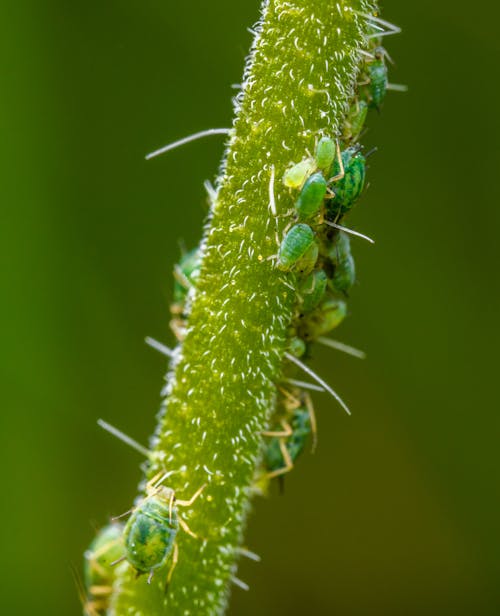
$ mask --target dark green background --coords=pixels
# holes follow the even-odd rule
[[[143,154],[167,141],[206,127],[229,125],[232,113],[230,85],[239,81],[250,37],[246,29],[257,17],[259,0],[181,3],[168,1],[5,1],[1,7],[0,61],[1,65],[1,319],[2,391],[1,436],[3,505],[1,511],[2,613],[68,615],[80,612],[70,571],[93,534],[93,527],[129,507],[139,476],[139,456],[99,430],[94,421],[102,416],[145,443],[153,427],[166,362],[143,344],[145,334],[172,342],[167,326],[173,266],[181,237],[189,247],[198,241],[205,212],[202,182],[216,173],[223,146],[216,137],[146,164]],[[499,216],[498,79],[498,16],[483,3],[387,0],[385,15],[404,27],[404,35],[386,41],[398,64],[391,77],[410,86],[408,95],[390,94],[380,117],[373,116],[366,144],[380,147],[371,161],[370,189],[350,221],[377,239],[375,247],[354,241],[360,281],[352,296],[350,317],[337,336],[368,351],[364,363],[334,352],[318,352],[315,365],[344,395],[355,412],[350,420],[329,400],[317,395],[320,441],[317,454],[306,456],[287,482],[286,495],[255,503],[247,544],[262,555],[262,564],[244,563],[239,574],[252,585],[251,593],[234,592],[231,614],[442,615],[500,613],[498,507],[499,503],[498,322],[500,292],[497,285]]]

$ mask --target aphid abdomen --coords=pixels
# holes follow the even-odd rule
[[[313,173],[316,168],[316,161],[311,158],[307,158],[294,165],[286,171],[283,178],[283,182],[286,187],[296,189],[300,189],[309,176]]]
[[[337,237],[334,245],[331,251],[331,259],[334,265],[334,271],[332,280],[332,284],[335,290],[346,294],[353,285],[355,281],[355,264],[351,253],[349,236],[346,233],[340,232]]]
[[[359,100],[353,104],[347,116],[344,131],[344,139],[347,141],[355,141],[359,136],[364,127],[369,107],[368,103],[364,100]]]
[[[112,563],[120,559],[124,555],[125,551],[123,540],[123,524],[114,523],[102,528],[98,533],[90,545],[84,556],[84,579],[86,588],[89,593],[92,587],[103,587],[112,586],[115,576],[115,570]]]
[[[307,408],[302,407],[295,410],[293,414],[293,419],[291,425],[293,431],[287,443],[287,448],[291,458],[294,463],[304,450],[312,430],[310,413]]]
[[[327,285],[327,275],[322,269],[313,273],[304,281],[299,290],[301,296],[302,302],[300,309],[303,313],[308,313],[315,309],[322,300],[325,294]]]
[[[379,109],[385,97],[387,89],[387,68],[383,59],[377,59],[369,65],[368,71],[370,78],[370,85],[369,87],[371,99],[371,106]]]
[[[170,520],[168,503],[155,496],[151,496],[142,501],[133,512],[125,528],[124,537],[127,559],[140,573],[146,573],[164,565],[172,550],[179,527],[175,507],[172,510],[172,516]]]
[[[336,197],[327,204],[327,208],[329,216],[336,216],[338,213],[343,214],[347,213],[358,199],[364,189],[366,161],[365,157],[354,148],[349,148],[342,153],[343,165],[344,163],[345,176],[332,185]],[[335,163],[333,174],[338,166]]]
[[[295,207],[299,220],[306,220],[318,214],[323,204],[327,190],[327,183],[322,173],[315,173],[307,179],[295,204]]]
[[[305,224],[297,224],[290,229],[283,240],[280,246],[278,258],[278,267],[286,272],[297,266],[299,270],[304,264],[300,262],[305,259],[307,262],[305,265],[309,266],[314,257],[315,247],[317,252],[317,244],[315,243],[314,234],[311,228]]]
[[[334,161],[336,152],[336,146],[335,141],[328,137],[322,137],[318,143],[316,150],[316,163],[318,168],[323,171],[327,171],[332,165]]]

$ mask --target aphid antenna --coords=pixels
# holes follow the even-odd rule
[[[249,585],[244,582],[238,578],[234,576],[231,577],[231,582],[235,585],[239,587],[241,589],[245,591],[249,591],[250,589]]]
[[[307,374],[312,378],[330,394],[339,404],[348,415],[351,415],[351,412],[348,407],[339,395],[335,392],[331,386],[330,386],[310,368],[305,364],[295,357],[286,351],[284,354],[287,359],[293,363]]]
[[[389,83],[386,85],[386,89],[392,91],[404,93],[408,92],[408,86],[404,84],[395,84]]]
[[[146,155],[145,159],[149,160],[162,154],[182,146],[189,143],[209,136],[220,135],[230,135],[231,129],[227,128],[212,128],[214,129],[209,129],[195,133],[166,145]]]
[[[151,337],[145,337],[145,343],[149,346],[162,354],[163,355],[172,358],[174,354],[174,351],[165,345],[156,340]]]
[[[293,386],[312,391],[323,393],[326,391],[323,387],[303,381],[290,378],[287,378],[283,380]]]
[[[369,158],[378,151],[378,147],[376,146],[373,147],[373,148],[369,150],[366,154],[364,154],[365,159],[367,159]]]
[[[115,427],[105,421],[101,419],[98,419],[97,424],[106,431],[108,432],[147,458],[151,457],[150,456],[150,451],[144,447],[136,441]]]
[[[366,359],[366,353],[349,345],[347,345],[341,342],[324,337],[317,338],[317,342],[325,346],[342,352],[357,358],[362,359]]]
[[[261,561],[261,557],[257,554],[253,552],[248,550],[245,548],[240,547],[236,549],[237,553],[246,558],[255,562],[259,562]]]
[[[274,189],[275,181],[275,169],[274,165],[270,165],[271,173],[269,184],[269,206],[272,213],[275,218],[277,215],[277,211],[275,197]]]
[[[348,234],[365,240],[374,245],[375,241],[368,236],[356,231],[338,224],[325,220],[324,219],[324,223],[331,227],[342,231]]]

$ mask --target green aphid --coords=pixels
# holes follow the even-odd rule
[[[385,63],[385,50],[382,48],[377,48],[374,53],[375,58],[368,66],[369,84],[370,106],[374,108],[379,109],[386,95],[388,82],[387,67]]]
[[[286,171],[283,178],[284,185],[289,188],[300,189],[308,178],[316,169],[316,161],[311,158],[307,158],[296,164]]]
[[[172,554],[172,562],[167,579],[167,584],[169,583],[178,558],[176,538],[180,527],[190,535],[196,537],[178,514],[177,506],[190,506],[202,492],[205,486],[201,487],[189,501],[176,501],[174,490],[158,484],[169,475],[164,473],[163,477],[156,476],[146,486],[146,497],[134,508],[123,532],[126,559],[136,570],[139,575],[147,573],[150,581],[155,570],[164,566]]]
[[[347,213],[353,206],[360,196],[364,188],[366,171],[366,160],[362,153],[355,147],[349,147],[341,153],[344,170],[344,174],[332,186],[335,197],[327,202],[327,214],[331,218]],[[337,160],[332,168],[332,175],[336,176],[341,175],[341,169]]]
[[[289,343],[289,351],[293,356],[298,358],[302,357],[306,353],[307,347],[305,342],[300,338],[294,335]]]
[[[198,247],[182,255],[180,262],[174,267],[174,290],[173,294],[175,304],[182,305],[185,301],[188,293],[191,287],[195,286],[198,277],[200,272],[201,262],[201,251]]]
[[[272,439],[267,444],[264,454],[264,467],[267,472],[266,476],[268,479],[283,475],[292,469],[296,460],[303,451],[310,435],[314,437],[314,446],[316,438],[316,423],[313,405],[309,395],[299,390],[292,392],[281,390],[284,397],[279,403],[279,412],[274,421],[273,429],[262,434]]]
[[[84,554],[84,578],[86,594],[84,608],[85,613],[95,615],[105,614],[109,606],[109,601],[116,576],[115,563],[123,558],[125,554],[125,549],[123,539],[123,525],[114,523],[102,528],[91,543],[88,549]]]
[[[317,260],[319,251],[313,231],[308,225],[300,223],[292,227],[288,232],[280,245],[278,257],[278,268],[284,271],[288,271],[295,269],[302,273],[308,272],[312,270]]]
[[[318,169],[325,171],[330,169],[335,159],[336,151],[337,147],[335,141],[328,137],[322,137],[318,143],[315,156],[316,162]]]
[[[293,411],[291,418],[286,430],[280,432],[279,429],[282,425],[276,426],[276,433],[280,436],[273,436],[267,446],[264,455],[264,464],[269,477],[274,477],[290,471],[297,459],[304,450],[312,431],[312,424],[309,408],[301,406]]]
[[[303,282],[299,289],[299,293],[302,299],[300,310],[305,313],[308,313],[314,310],[322,301],[326,291],[328,278],[324,270],[321,269],[310,274]]]
[[[347,304],[342,298],[330,298],[325,301],[313,312],[303,317],[297,327],[297,334],[307,342],[316,340],[317,338],[325,335],[340,325],[347,315]]]
[[[354,102],[349,111],[345,120],[343,137],[345,141],[356,141],[364,127],[369,107],[368,103],[364,100],[361,99]]]
[[[327,191],[327,182],[322,173],[318,172],[309,177],[304,184],[295,204],[295,209],[298,216],[299,220],[307,220],[319,213],[323,205]]]
[[[334,265],[334,271],[332,281],[334,289],[345,294],[348,292],[355,282],[355,265],[350,248],[350,241],[348,235],[341,231],[336,238],[335,242],[330,251],[330,258]]]

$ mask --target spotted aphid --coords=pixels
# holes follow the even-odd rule
[[[84,554],[84,580],[85,586],[84,609],[85,613],[91,616],[105,614],[109,606],[109,600],[116,575],[115,563],[124,557],[125,551],[123,540],[123,525],[116,523],[112,523],[100,530]]]
[[[201,493],[205,486],[201,487],[189,501],[180,501],[175,498],[175,493],[172,489],[159,484],[170,474],[164,474],[163,477],[156,476],[147,484],[146,496],[132,511],[123,533],[126,560],[134,567],[139,575],[147,573],[150,581],[155,570],[164,566],[172,554],[172,562],[167,579],[168,584],[178,560],[178,552],[176,538],[179,527],[192,536],[196,536],[178,514],[177,506],[191,506]]]
[[[336,160],[332,170],[332,175],[342,176],[332,186],[335,197],[327,202],[327,212],[329,218],[335,218],[336,216],[345,214],[351,209],[362,193],[365,184],[366,160],[362,153],[356,147],[350,147],[342,152],[343,174],[340,173],[340,166]]]
[[[278,256],[278,268],[284,271],[289,271],[294,269],[301,273],[308,273],[313,269],[318,257],[319,251],[312,228],[305,224],[297,224],[290,229],[284,238],[280,246]]]

